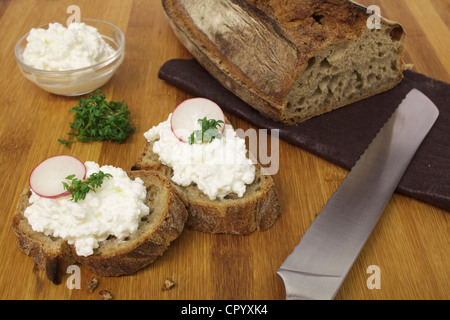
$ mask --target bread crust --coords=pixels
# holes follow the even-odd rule
[[[141,178],[148,189],[147,197],[147,204],[151,207],[151,212],[146,221],[141,221],[138,230],[129,237],[128,241],[119,243],[116,239],[109,239],[100,243],[100,247],[94,250],[94,255],[84,257],[77,255],[74,247],[61,238],[47,236],[41,232],[34,232],[23,213],[29,205],[28,199],[31,193],[28,187],[21,195],[16,213],[12,221],[12,228],[18,238],[18,246],[20,250],[31,257],[41,269],[45,271],[47,277],[55,284],[61,283],[61,279],[68,266],[77,262],[100,276],[118,276],[132,274],[152,263],[166,251],[170,245],[181,233],[187,218],[187,211],[183,202],[178,196],[168,179],[158,172],[150,171],[134,171],[127,174],[133,179],[137,177]],[[163,206],[156,208],[152,207],[152,197],[159,197],[158,203]],[[157,187],[158,194],[150,194],[153,187]]]

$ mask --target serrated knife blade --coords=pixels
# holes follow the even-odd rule
[[[340,186],[308,229],[298,244],[277,271],[285,285],[286,299],[291,300],[309,299],[320,300],[328,300],[334,298],[346,276],[360,252],[418,148],[439,116],[438,108],[420,91],[413,89],[402,102],[348,174]]]

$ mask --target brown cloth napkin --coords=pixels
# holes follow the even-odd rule
[[[219,83],[193,59],[176,59],[166,62],[160,69],[158,77],[193,95],[210,99],[216,102],[226,111],[246,120],[259,128],[279,129],[279,138],[310,152],[346,169],[350,170],[381,128],[411,89],[416,88],[429,97],[440,110],[439,118],[417,152],[399,184],[396,192],[429,203],[450,212],[450,84],[442,82],[412,71],[405,71],[403,81],[392,90],[366,99],[298,124],[290,126],[278,123],[264,117],[260,113],[238,98]]]

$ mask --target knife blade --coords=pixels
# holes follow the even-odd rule
[[[326,300],[334,298],[346,276],[360,252],[418,148],[439,116],[438,108],[420,91],[413,89],[408,94],[350,171],[342,183],[307,230],[298,244],[277,271],[285,285],[286,299],[291,300],[309,299]]]

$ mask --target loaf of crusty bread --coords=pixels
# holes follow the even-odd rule
[[[32,258],[39,267],[45,270],[47,277],[56,284],[60,283],[63,276],[68,266],[77,262],[101,276],[113,276],[128,275],[136,272],[153,262],[167,250],[171,242],[177,238],[182,232],[187,216],[185,204],[167,178],[158,172],[150,171],[133,171],[127,173],[132,180],[138,177],[142,179],[147,189],[146,205],[150,207],[150,214],[142,218],[137,231],[124,240],[119,241],[113,236],[100,243],[100,247],[94,250],[94,254],[86,257],[77,255],[75,248],[62,239],[57,237],[47,236],[41,232],[34,232],[23,213],[29,204],[30,189],[28,188],[21,194],[16,214],[13,218],[12,228],[18,238],[18,245],[21,250]]]
[[[281,211],[275,186],[272,177],[268,175],[262,175],[260,166],[256,164],[256,174],[254,182],[248,186],[244,195],[240,199],[236,194],[231,194],[222,199],[218,199],[212,200],[193,184],[186,187],[180,186],[173,182],[174,187],[178,189],[180,193],[184,194],[188,203],[188,218],[186,222],[187,228],[212,234],[216,234],[220,233],[225,234],[248,235],[257,230],[266,230],[270,228],[280,216]],[[133,170],[155,170],[162,173],[170,179],[173,174],[173,169],[165,165],[159,160],[159,156],[153,152],[153,146],[154,142],[146,142],[140,155],[132,169]]]
[[[13,218],[12,224],[12,228],[18,238],[18,246],[21,251],[30,256],[39,267],[45,271],[47,278],[56,284],[60,284],[63,273],[65,273],[68,266],[76,262],[72,255],[70,247],[67,242],[60,238],[47,236],[43,233],[34,231],[24,215],[24,211],[29,205],[29,198],[31,194],[30,188],[26,188],[21,194],[19,198],[16,213]]]
[[[373,15],[365,7],[348,0],[294,0],[290,1],[268,0],[162,0],[166,15],[170,24],[178,38],[203,67],[225,87],[267,117],[290,124],[302,121],[392,88],[398,84],[403,77],[402,71],[406,68],[403,61],[405,33],[401,25],[380,17],[378,30],[374,20],[369,21],[374,28],[368,28],[367,20]]]

